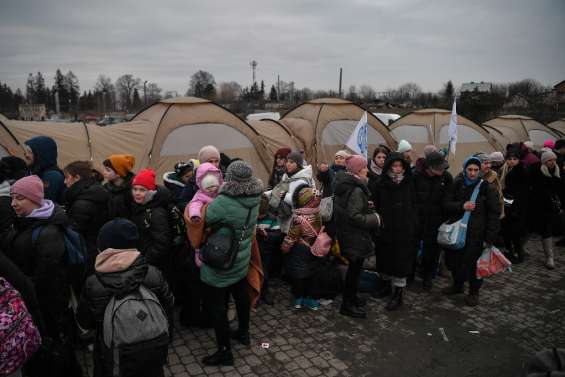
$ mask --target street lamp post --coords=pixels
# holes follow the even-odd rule
[[[146,87],[148,81],[146,80],[143,85],[144,85],[144,105],[147,105]]]

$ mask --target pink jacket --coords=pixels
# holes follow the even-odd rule
[[[220,170],[210,163],[204,163],[197,168],[196,175],[196,183],[199,189],[191,201],[190,201],[188,209],[189,213],[189,217],[201,217],[201,210],[204,205],[211,203],[218,193],[209,193],[203,190],[201,186],[202,179],[209,174],[213,174],[217,176],[220,185],[223,184],[223,178]]]

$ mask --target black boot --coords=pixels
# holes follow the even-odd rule
[[[354,305],[361,308],[366,306],[367,302],[368,301],[364,298],[357,296],[354,299]]]
[[[402,307],[403,299],[403,287],[394,287],[392,295],[390,299],[385,308],[386,310],[390,311],[397,310],[401,305]]]
[[[431,291],[431,290],[433,286],[433,281],[431,277],[424,277],[422,284],[422,287],[424,291]]]
[[[243,345],[248,346],[250,345],[250,336],[248,331],[244,331],[237,330],[229,332],[232,339],[236,340]]]
[[[478,305],[479,303],[479,291],[477,290],[470,290],[469,293],[464,299],[466,305],[469,306],[473,307]]]
[[[234,366],[234,359],[231,350],[224,347],[221,347],[217,352],[212,355],[204,357],[202,361],[203,364],[209,366]]]
[[[359,307],[352,303],[350,304],[345,303],[341,305],[340,314],[354,318],[366,318],[367,313],[366,312],[363,308]]]
[[[385,280],[387,281],[384,281],[381,287],[377,290],[372,293],[372,297],[377,298],[384,298],[389,296],[392,294],[392,290],[391,281],[389,280]]]
[[[460,294],[464,292],[464,289],[462,285],[456,284],[454,284],[444,289],[443,288],[442,293],[446,295],[451,295]]]

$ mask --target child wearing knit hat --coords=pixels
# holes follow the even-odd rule
[[[223,182],[223,178],[220,169],[215,166],[214,164],[206,162],[199,167],[196,173],[196,182],[199,189],[191,201],[188,206],[189,216],[194,223],[200,221],[202,208],[205,205],[211,203],[218,194],[219,188]]]
[[[154,170],[150,168],[146,168],[139,171],[132,181],[132,192],[134,201],[138,204],[144,204],[148,202],[152,199],[156,192],[157,187],[155,181],[155,174]]]
[[[32,175],[19,179],[11,186],[12,206],[16,214],[17,215],[22,217],[30,215],[34,210],[41,207],[44,203],[44,184],[38,176]]]

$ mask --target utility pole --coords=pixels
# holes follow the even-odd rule
[[[277,75],[277,102],[280,102],[280,75]]]
[[[339,98],[343,97],[342,96],[342,68],[340,68],[339,81],[339,88],[338,92],[339,94]]]

